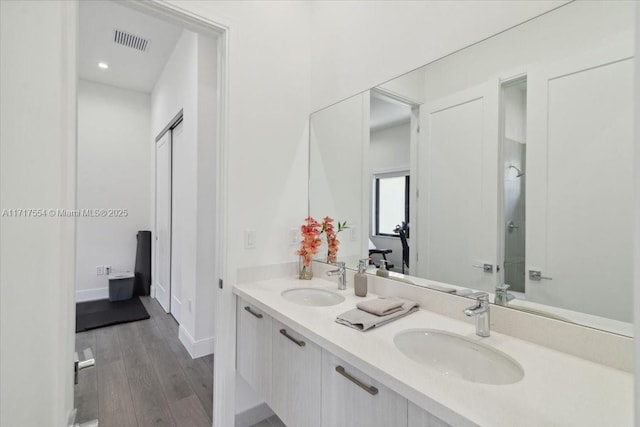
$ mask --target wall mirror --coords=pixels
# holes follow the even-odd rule
[[[351,226],[340,234],[339,259],[356,269],[358,259],[371,255],[369,270],[372,274],[383,257],[390,263],[393,278],[462,295],[471,289],[490,292],[492,302],[528,312],[632,336],[633,249],[631,227],[633,220],[633,76],[634,2],[601,2],[572,2],[518,26],[310,115],[310,216],[321,218],[328,215]]]

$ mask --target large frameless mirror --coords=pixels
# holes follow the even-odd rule
[[[310,215],[348,222],[349,228],[340,233],[339,259],[354,269],[359,258],[370,257],[369,272],[374,274],[381,263],[387,262],[393,278],[457,294],[479,289],[490,293],[492,302],[532,313],[632,336],[633,249],[632,244],[633,202],[634,2],[596,1],[572,3],[310,115]]]

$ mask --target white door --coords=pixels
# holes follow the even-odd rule
[[[527,270],[535,270],[552,279],[536,281],[526,278],[526,297],[534,301],[630,322],[632,314],[633,237],[630,228],[633,223],[633,101],[636,90],[633,83],[633,51],[630,43],[618,43],[613,46],[551,64],[541,64],[529,74],[527,173]]]
[[[437,281],[489,291],[493,290],[496,281],[497,247],[497,196],[496,191],[498,148],[498,81],[491,82],[464,90],[423,106],[420,110],[421,131],[418,146],[418,196],[415,228],[417,253],[416,275]],[[485,263],[493,265],[493,273],[484,272],[482,267]]]
[[[156,145],[156,240],[155,285],[154,287],[155,297],[166,312],[170,312],[171,272],[171,132],[166,132]]]

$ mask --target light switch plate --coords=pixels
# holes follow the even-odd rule
[[[350,235],[350,240],[353,242],[357,241],[357,234],[356,227],[350,227],[348,228]]]
[[[256,234],[257,234],[255,229],[246,229],[245,232],[245,249],[255,249],[257,245],[256,238]]]

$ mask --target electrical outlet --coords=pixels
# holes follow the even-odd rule
[[[104,266],[97,266],[96,269],[96,274],[99,276],[104,275]]]
[[[110,265],[106,265],[105,267],[104,265],[104,274],[107,275],[111,274],[111,267]]]
[[[256,230],[254,229],[246,229],[245,232],[245,249],[255,249],[257,244],[256,241],[257,239],[256,234]]]
[[[290,243],[292,246],[297,244],[298,242],[299,244],[299,238],[298,229],[296,228],[291,228],[290,231]]]
[[[349,227],[350,233],[350,240],[353,242],[357,241],[357,236],[356,227],[351,227],[351,226]]]

